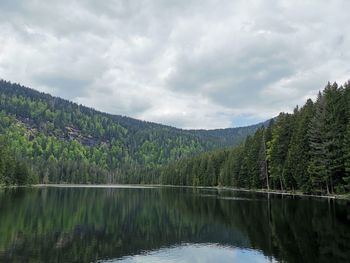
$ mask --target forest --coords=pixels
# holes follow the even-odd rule
[[[141,183],[157,180],[151,176],[153,171],[165,164],[198,154],[202,152],[214,149],[238,145],[249,134],[253,134],[259,125],[238,128],[211,130],[184,130],[122,116],[108,114],[16,84],[0,79],[0,184],[13,185],[40,183]]]
[[[281,113],[269,122],[243,128],[215,130],[183,130],[121,116],[107,114],[9,82],[0,81],[0,184],[13,185],[44,183],[122,183],[179,185],[196,186],[227,186],[239,188],[277,190],[321,194],[348,193],[350,189],[350,81],[341,86],[336,83],[328,84],[318,95],[316,101],[309,100],[301,107],[296,107],[293,113]]]
[[[341,86],[328,83],[324,90],[318,94],[317,100],[313,102],[310,98],[303,107],[296,107],[293,113],[282,113],[276,118],[270,121],[268,126],[259,128],[254,135],[248,136],[243,144],[233,148],[207,153],[167,165],[161,169],[159,182],[163,184],[200,186],[228,186],[238,188],[277,190],[319,194],[350,193],[350,81]]]

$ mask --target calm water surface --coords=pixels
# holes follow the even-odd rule
[[[147,188],[124,187],[114,188],[99,188],[44,187],[40,188],[0,189],[0,262],[129,262],[183,262],[195,263],[216,262],[328,262],[350,262],[350,206],[348,202],[323,199],[316,199],[238,192],[227,190],[161,187]]]

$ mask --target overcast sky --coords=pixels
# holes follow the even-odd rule
[[[156,0],[152,1],[130,0],[103,1],[87,0],[82,1],[42,0],[0,0],[0,78],[12,81],[104,111],[185,128],[222,128],[252,124],[277,115],[281,111],[290,111],[298,104],[302,104],[309,97],[314,98],[317,91],[323,88],[328,80],[343,83],[350,78],[350,1],[294,0],[219,1],[203,0]]]

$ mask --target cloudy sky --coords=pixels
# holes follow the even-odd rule
[[[309,97],[313,98],[318,90],[323,88],[328,81],[344,82],[350,78],[350,0],[323,1],[319,0],[238,0],[232,1],[216,0],[125,0],[107,1],[83,0],[79,1],[45,0],[0,0],[0,78],[12,81],[104,111],[185,128],[221,128],[238,126],[255,123],[276,115],[281,111],[289,111]]]

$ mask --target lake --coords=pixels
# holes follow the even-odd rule
[[[126,262],[130,263],[143,262],[182,262],[199,263],[212,262],[328,262],[350,262],[350,205],[346,201],[255,193],[213,189],[158,187],[134,187],[121,186],[113,188],[97,187],[41,187],[10,189],[0,189],[0,262]]]

